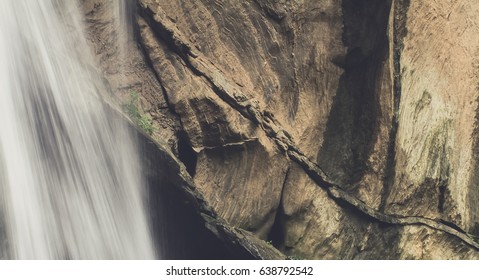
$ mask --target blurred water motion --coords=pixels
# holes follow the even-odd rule
[[[0,7],[0,219],[0,234],[4,239],[2,251],[4,258],[33,259],[150,259],[156,257],[153,247],[143,200],[143,183],[140,173],[140,166],[135,143],[124,124],[107,113],[98,93],[106,90],[95,70],[89,48],[84,40],[81,20],[76,1],[43,0],[39,1],[21,0],[5,0]]]

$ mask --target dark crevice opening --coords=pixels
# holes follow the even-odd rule
[[[280,204],[280,206],[277,210],[277,211],[273,225],[268,235],[268,236],[267,240],[276,248],[280,250],[284,250],[285,241],[284,218],[284,211],[282,206]]]
[[[439,188],[439,200],[438,204],[439,212],[442,213],[444,212],[445,199],[446,185],[440,185]]]
[[[274,221],[269,233],[267,239],[274,247],[283,252],[285,248],[285,236],[286,238],[285,229],[285,212],[283,206],[283,200],[285,187],[289,177],[290,168],[288,168],[284,179],[279,202]]]
[[[195,176],[197,163],[197,155],[195,151],[193,149],[191,145],[185,132],[179,132],[178,135],[178,157],[180,160],[185,166],[188,173],[193,177]]]

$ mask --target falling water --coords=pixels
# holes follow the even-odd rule
[[[3,0],[0,9],[0,218],[0,239],[3,231],[6,241],[7,258],[30,259],[136,259],[156,258],[148,227],[148,223],[143,204],[142,182],[135,144],[123,123],[108,114],[98,94],[106,90],[95,70],[83,33],[76,1],[42,0]]]

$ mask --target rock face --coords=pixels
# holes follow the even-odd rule
[[[112,0],[83,0],[87,30],[105,76],[122,104],[133,90],[139,93],[141,110],[152,116],[156,129],[152,136],[157,142],[163,142],[181,160],[192,179],[192,184],[215,213],[228,224],[243,231],[245,240],[257,238],[269,241],[286,255],[303,258],[334,259],[408,258],[417,259],[479,259],[479,187],[477,128],[478,96],[479,5],[471,1],[368,0],[224,1],[213,0],[183,1],[141,0],[131,1],[133,36],[119,47],[116,39],[121,33],[115,24]]]
[[[163,145],[155,142],[143,133],[137,133],[141,153],[144,159],[143,170],[148,183],[148,201],[149,211],[151,215],[153,236],[156,241],[157,250],[161,259],[286,259],[284,255],[273,247],[250,233],[240,229],[232,227],[212,210],[197,189],[194,183],[181,162]]]

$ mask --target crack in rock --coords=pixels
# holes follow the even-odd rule
[[[379,222],[396,225],[424,225],[433,229],[447,233],[457,238],[479,251],[479,245],[470,234],[464,233],[439,221],[422,217],[402,217],[383,213],[367,205],[362,201],[347,192],[339,186],[331,182],[327,175],[319,166],[304,155],[293,141],[289,133],[283,129],[270,113],[261,109],[256,101],[248,98],[236,84],[229,82],[213,64],[191,45],[176,27],[174,23],[170,21],[161,7],[149,0],[139,2],[141,10],[148,19],[154,30],[163,40],[167,41],[168,46],[182,58],[193,73],[206,79],[211,85],[215,93],[223,100],[242,115],[263,129],[267,135],[275,142],[280,150],[284,152],[294,161],[299,164],[318,186],[326,190],[329,196],[340,204],[345,204],[354,208],[374,220]]]

